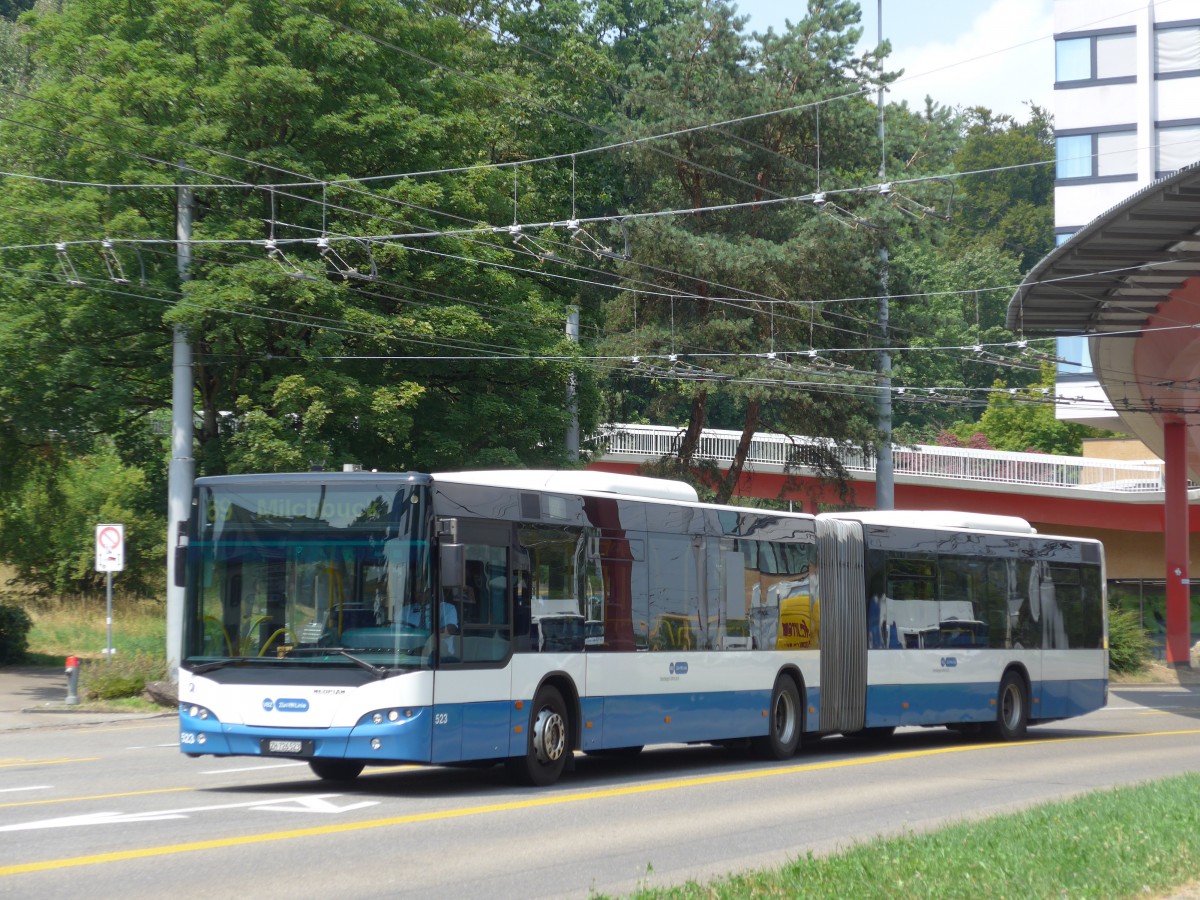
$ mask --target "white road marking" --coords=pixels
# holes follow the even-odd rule
[[[376,805],[381,801],[364,801],[341,806],[327,799],[342,796],[336,793],[323,795],[301,796],[275,801],[256,800],[238,803],[135,813],[101,812],[43,820],[0,827],[0,832],[22,831],[55,828],[148,822],[187,818],[193,813],[228,809],[249,808],[273,811],[333,814]]]

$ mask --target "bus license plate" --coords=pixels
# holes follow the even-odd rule
[[[294,755],[300,755],[304,753],[306,742],[298,740],[287,740],[271,739],[263,742],[267,745],[262,749],[266,753],[271,754]]]

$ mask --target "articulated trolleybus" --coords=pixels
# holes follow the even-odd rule
[[[259,756],[304,759],[322,779],[352,780],[367,765],[505,762],[517,779],[540,786],[555,782],[574,754],[633,754],[649,743],[709,743],[754,747],[769,758],[788,759],[803,741],[835,733],[885,737],[900,725],[938,726],[1015,741],[1030,724],[1084,714],[1105,705],[1107,692],[1106,597],[1101,545],[1094,541],[1039,535],[1020,518],[920,512],[803,515],[701,504],[683,483],[597,472],[506,471],[425,475],[356,472],[216,476],[197,479],[186,540],[177,550],[187,594],[179,678],[182,751],[191,756]]]

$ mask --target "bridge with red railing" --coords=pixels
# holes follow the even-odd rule
[[[1164,473],[1161,461],[1125,461],[922,445],[904,447],[893,447],[894,496],[896,509],[947,509],[1018,516],[1037,523],[1138,532],[1163,532]],[[819,439],[770,434],[755,435],[733,496],[792,501],[796,508],[810,512],[835,507],[875,508],[875,468],[873,458],[856,449],[837,453],[850,478],[847,498],[840,497],[836,485],[805,464],[806,450],[821,443]],[[602,449],[588,468],[633,474],[644,464],[676,453],[684,429],[659,426],[619,424],[604,427]],[[728,471],[741,436],[739,432],[707,429],[701,435],[697,457],[713,461],[722,471]],[[1200,531],[1200,507],[1189,504],[1191,532]],[[1191,500],[1200,499],[1200,490],[1191,490]]]

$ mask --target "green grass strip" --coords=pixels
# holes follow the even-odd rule
[[[827,858],[809,855],[774,871],[741,874],[706,884],[691,882],[672,889],[642,889],[634,898],[872,898],[918,897],[925,898],[1114,898],[1161,895],[1200,878],[1200,773],[1090,794],[976,822],[958,824],[934,832],[871,840]],[[803,818],[803,807],[797,807],[798,822]]]

